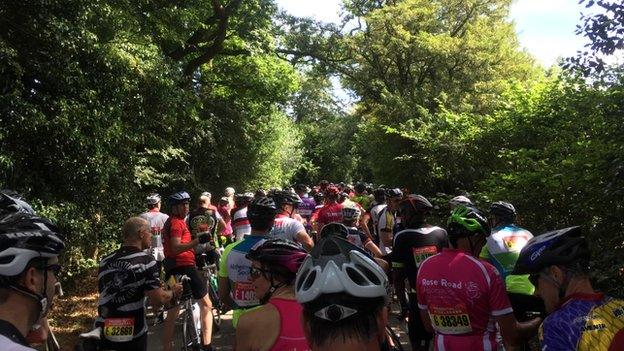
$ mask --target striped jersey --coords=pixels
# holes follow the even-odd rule
[[[99,292],[97,325],[104,327],[105,331],[109,325],[113,328],[119,328],[115,332],[119,331],[115,337],[107,338],[114,342],[126,342],[139,337],[147,332],[147,325],[145,320],[146,292],[160,287],[159,273],[155,258],[135,247],[124,246],[101,260],[98,275],[98,288]]]

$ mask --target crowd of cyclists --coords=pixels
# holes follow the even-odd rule
[[[589,244],[580,227],[564,228],[537,235],[517,225],[515,206],[502,200],[491,203],[487,212],[480,210],[468,197],[460,195],[437,207],[450,208],[443,226],[428,224],[435,206],[425,197],[399,188],[377,187],[360,182],[354,186],[323,181],[312,188],[299,183],[295,187],[237,194],[233,188],[227,188],[216,202],[208,191],[199,194],[191,211],[191,196],[183,190],[166,197],[168,214],[161,212],[162,198],[156,193],[146,197],[147,212],[127,219],[121,229],[121,247],[101,260],[98,273],[98,315],[96,319],[100,350],[148,350],[147,304],[163,312],[162,348],[172,350],[181,294],[189,293],[200,307],[201,350],[213,350],[213,305],[200,269],[207,265],[217,265],[219,308],[232,311],[232,323],[236,330],[234,350],[390,350],[399,346],[388,335],[389,318],[405,319],[412,350],[624,350],[624,300],[608,297],[594,290],[589,278],[592,271]],[[0,202],[0,350],[33,350],[30,345],[46,339],[48,332],[47,315],[61,289],[57,278],[61,271],[59,257],[65,247],[63,236],[52,222],[40,216],[15,192],[1,191]],[[394,301],[400,306],[397,316],[391,316],[390,303]],[[178,278],[183,275],[191,279],[186,292]]]

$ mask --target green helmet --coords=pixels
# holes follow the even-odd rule
[[[491,231],[486,216],[475,207],[465,206],[459,205],[452,213],[447,222],[448,232],[449,238],[456,238],[469,237],[483,233],[482,234],[489,236]]]

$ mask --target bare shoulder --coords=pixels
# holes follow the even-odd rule
[[[244,337],[246,343],[252,343],[252,349],[267,350],[272,346],[279,335],[280,327],[280,318],[279,313],[273,305],[266,303],[263,307],[248,312],[242,315],[239,319],[237,327],[237,334]]]

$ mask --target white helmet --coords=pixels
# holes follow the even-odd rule
[[[225,195],[229,197],[229,196],[233,196],[235,193],[235,189],[232,187],[228,187],[226,188],[225,189]]]
[[[369,298],[382,297],[387,304],[388,298],[388,280],[387,276],[380,266],[369,256],[352,244],[346,238],[330,235],[320,240],[298,270],[295,286],[297,300],[301,303],[306,303],[317,299],[326,294],[344,293],[354,297]]]
[[[473,205],[472,201],[468,198],[465,196],[460,195],[453,198],[449,201],[451,208],[454,208],[460,205],[464,205],[465,206],[469,205]]]
[[[342,212],[342,217],[343,221],[347,221],[358,220],[361,214],[361,211],[355,203],[351,201],[345,201],[343,204],[341,212]]]

